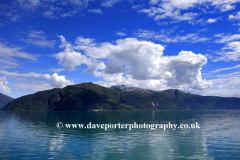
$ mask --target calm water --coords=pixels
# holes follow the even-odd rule
[[[53,112],[31,111],[0,111],[0,159],[95,159],[108,159],[110,160],[115,159],[154,160],[161,159],[165,160],[176,159],[203,159],[218,160],[240,159],[240,111],[234,111],[229,111],[131,111],[127,112],[123,111],[93,112]],[[87,124],[90,122],[97,124],[116,124],[120,123],[124,124],[136,122],[138,124],[159,124],[163,123],[188,124],[199,122],[201,129],[165,129],[167,130],[159,129],[154,130],[146,129],[109,129],[106,131],[103,129],[82,129],[56,128],[56,122],[61,122],[64,124]]]

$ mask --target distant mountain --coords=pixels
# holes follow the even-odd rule
[[[114,85],[116,86],[112,86],[109,88],[121,91],[127,91],[135,87],[131,87],[124,85]]]
[[[116,86],[111,86],[110,88],[115,90],[124,91],[130,92],[133,91],[140,92],[144,92],[151,93],[156,92],[158,91],[154,91],[149,89],[144,89],[135,87],[131,87],[124,85],[114,85]]]
[[[9,103],[9,102],[13,100],[14,99],[10,97],[1,93],[0,94],[0,109],[1,109]]]
[[[240,109],[240,98],[229,98],[210,96],[205,96],[195,95],[172,89],[161,91],[155,92],[157,91],[146,90],[138,88],[123,86],[114,86],[110,88],[103,87],[89,82],[75,85],[71,85],[66,87],[62,89],[57,88],[50,90],[38,92],[34,94],[29,95],[18,98],[10,102],[4,109],[7,110],[35,110],[74,111],[106,110],[201,110],[224,109]]]

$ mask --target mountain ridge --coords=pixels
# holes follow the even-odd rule
[[[8,96],[4,94],[0,93],[0,109],[1,109],[6,106],[9,102],[13,100],[14,98]]]
[[[88,83],[83,83],[74,85],[70,85],[63,88],[62,89],[58,88],[50,89],[52,90],[41,91],[34,94],[21,97],[14,100],[4,107],[5,110],[35,110],[72,111],[80,111],[103,110],[194,110],[227,109],[240,109],[240,98],[231,97],[231,98],[211,96],[203,96],[186,93],[182,91],[176,89],[172,89],[161,91],[155,91],[132,87],[126,87],[122,86],[123,90],[124,91],[118,90],[120,88],[111,89],[115,87],[107,88],[90,82]]]

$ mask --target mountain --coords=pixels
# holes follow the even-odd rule
[[[116,86],[112,86],[109,88],[116,90],[123,91],[132,92],[130,91],[142,92],[151,93],[156,92],[158,91],[154,91],[149,89],[144,89],[135,87],[131,87],[124,85],[114,85]]]
[[[10,97],[1,93],[0,94],[0,109],[1,109],[9,103],[9,102],[13,100],[14,99]]]
[[[56,88],[55,89],[38,92],[34,94],[21,97],[14,100],[9,103],[4,109],[7,110],[43,110],[66,111],[64,110],[73,111],[105,110],[199,110],[222,109],[240,109],[240,98],[229,98],[210,96],[205,96],[195,95],[172,89],[161,91],[150,91],[138,88],[122,86],[120,87],[114,87],[108,88],[95,84],[89,82],[75,85],[70,85],[62,89]]]

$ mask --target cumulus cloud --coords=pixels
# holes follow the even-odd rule
[[[10,76],[23,77],[28,77],[39,78],[43,78],[49,80],[51,85],[55,87],[61,88],[66,86],[69,85],[74,84],[73,82],[66,79],[65,76],[60,76],[56,73],[55,72],[52,76],[48,74],[40,74],[32,72],[28,73],[23,73],[11,72],[3,70],[0,70],[0,73],[6,75]]]
[[[240,19],[240,10],[239,13],[238,11],[236,15],[231,15],[233,14],[229,15],[229,18],[228,16],[229,20],[231,20]]]
[[[118,73],[127,72],[127,69],[122,67],[124,66],[122,65],[120,60],[118,59],[113,55],[109,58],[109,61],[105,69],[104,70],[105,73],[110,74]]]
[[[89,66],[88,67],[84,72],[85,73],[90,74],[96,71],[98,67],[98,64],[97,63],[93,63]]]
[[[179,56],[163,57],[163,60],[162,67],[165,66],[167,71],[173,76],[166,78],[167,82],[167,86],[177,88],[175,87],[180,87],[184,89],[188,88],[191,89],[197,90],[210,88],[212,84],[211,83],[206,81],[207,80],[202,80],[201,75],[201,67],[207,63],[207,58],[204,56],[200,54],[196,54],[190,51],[182,51],[177,55]],[[188,84],[187,85],[187,86],[184,85]]]
[[[75,41],[76,45],[74,46],[64,41],[63,44],[68,45],[77,50],[82,50],[88,57],[92,58],[92,63],[85,63],[89,68],[84,73],[92,73],[98,77],[102,77],[107,82],[118,84],[124,84],[133,86],[158,90],[169,88],[178,88],[184,90],[199,90],[206,89],[211,87],[211,83],[201,78],[201,67],[207,63],[207,58],[200,54],[196,54],[190,51],[182,51],[176,56],[163,56],[164,46],[149,41],[139,40],[135,38],[131,38],[119,39],[113,43],[106,42],[102,43],[95,43],[94,40],[81,37]]]
[[[84,55],[83,55],[79,52],[74,51],[72,45],[70,43],[66,42],[65,38],[61,35],[62,36],[59,36],[61,40],[62,44],[60,47],[64,47],[65,49],[64,51],[53,55],[53,56],[59,60],[59,64],[65,67],[65,70],[74,70],[74,68],[81,65],[82,64],[90,65],[91,63],[91,59]],[[82,41],[80,38],[80,42],[84,44],[91,43],[91,42],[86,41]]]
[[[47,78],[53,86],[60,88],[67,86],[65,85],[70,85],[74,83],[68,80],[66,80],[65,76],[60,76],[56,73],[53,74],[53,75],[49,77],[49,75]]]
[[[51,85],[55,87],[62,88],[68,85],[70,85],[74,84],[73,81],[68,80],[64,77],[66,76],[60,76],[56,73],[55,73],[51,76],[47,75],[46,77],[43,77],[49,80]]]
[[[222,12],[224,12],[235,9],[235,5],[232,5],[228,3],[223,4],[225,3],[221,4],[220,3],[219,10]],[[234,1],[233,2],[234,4]],[[237,2],[237,1],[236,0],[236,2]]]
[[[146,79],[150,79],[156,76],[153,72],[159,72],[152,66],[156,66],[157,60],[161,57],[163,53],[164,47],[158,44],[155,44],[151,42],[145,41],[140,41],[134,38],[125,38],[127,39],[123,39],[117,40],[116,45],[112,45],[108,50],[111,56],[109,59],[108,64],[105,69],[104,71],[107,73],[117,73],[125,71],[128,71],[128,74],[132,76],[135,79],[141,80]],[[124,68],[122,67],[125,66]],[[116,72],[113,71],[115,70]]]
[[[217,21],[217,19],[215,19],[209,18],[207,21],[207,23],[216,23]]]
[[[10,88],[8,86],[8,82],[6,80],[6,76],[2,76],[4,77],[0,77],[0,88],[3,92],[10,93]]]

